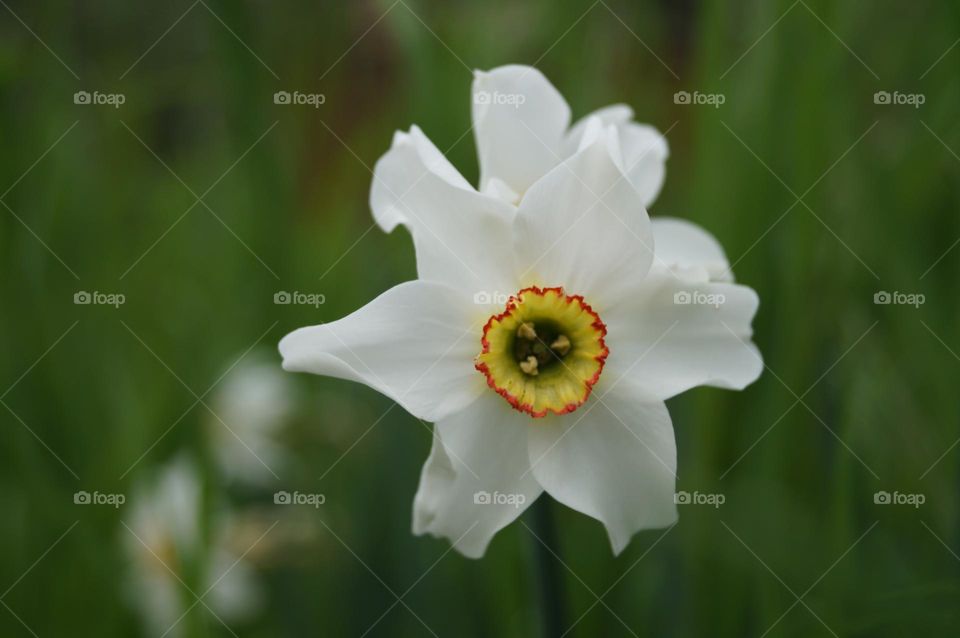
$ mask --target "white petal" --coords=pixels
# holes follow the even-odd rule
[[[594,307],[615,301],[631,283],[643,279],[652,261],[653,239],[648,216],[638,195],[617,167],[611,154],[616,152],[607,136],[600,136],[596,142],[582,150],[546,175],[529,190],[522,201],[514,223],[514,244],[522,285],[564,286],[569,294],[583,294]]]
[[[494,178],[488,179],[484,187],[483,194],[500,200],[515,206],[519,203],[520,198],[520,194],[514,191],[504,182],[498,178]]]
[[[474,190],[466,180],[415,124],[409,132],[395,131],[390,150],[379,159],[375,168],[370,198],[370,202],[375,220],[385,232],[390,232],[399,224],[410,224],[410,216],[407,211],[408,205],[397,201],[402,198],[406,199],[407,192],[414,184],[424,179],[439,180],[448,186],[465,190]]]
[[[594,116],[586,118],[579,125],[582,129],[578,137],[579,141],[566,156],[569,156],[581,151],[593,144],[599,139],[607,134],[608,125],[599,117]],[[618,167],[622,168],[622,164],[618,163]],[[614,156],[615,164],[617,158]]]
[[[133,528],[141,539],[127,539],[135,541],[130,545],[135,554],[146,545],[154,552],[161,551],[163,544],[173,540],[179,551],[187,553],[195,551],[200,538],[200,525],[198,514],[202,505],[202,484],[196,463],[190,456],[181,453],[163,467],[150,483],[137,483],[134,488],[130,516]]]
[[[436,423],[433,447],[422,472],[420,485],[414,501],[413,532],[418,535],[426,533],[449,539],[461,553],[470,558],[481,558],[495,533],[517,518],[543,492],[531,472],[527,450],[527,431],[537,426],[530,417],[514,410],[499,396],[488,390],[475,403],[459,413]],[[485,497],[489,497],[490,503],[484,503]]]
[[[477,193],[415,125],[409,133],[396,133],[391,149],[376,163],[370,201],[376,222],[389,233],[398,223],[407,226],[413,237],[416,249],[418,275],[421,279],[446,283],[454,287],[475,292],[513,286],[513,265],[508,240],[514,208],[500,199]]]
[[[632,108],[624,104],[616,104],[598,109],[578,120],[571,128],[567,135],[566,148],[570,155],[577,149],[591,119],[597,118],[605,125],[611,125],[620,126],[631,121],[634,114]]]
[[[740,390],[757,379],[763,367],[762,360],[756,347],[749,341],[752,334],[751,323],[759,304],[757,294],[750,288],[735,284],[699,282],[679,277],[673,272],[655,266],[644,281],[616,305],[606,309],[601,315],[608,328],[607,341],[610,351],[601,380],[604,384],[616,384],[629,381],[664,400],[693,387],[706,385]]]
[[[570,109],[563,97],[536,68],[510,64],[487,72],[476,71],[473,85],[472,113],[480,166],[480,190],[485,192],[489,180],[496,178],[502,181],[514,192],[522,195],[535,181],[545,174],[561,160],[563,138],[570,121]]]
[[[699,226],[682,219],[658,216],[651,219],[655,244],[656,263],[661,266],[687,271],[690,275],[702,280],[733,282],[733,275],[725,254],[719,242],[708,232]]]
[[[645,207],[649,207],[657,197],[665,179],[665,162],[669,155],[669,149],[665,139],[656,128],[649,125],[632,122],[633,112],[630,106],[619,104],[599,109],[579,120],[571,129],[566,138],[565,147],[566,154],[571,154],[583,144],[591,119],[598,119],[606,126],[614,125],[617,129],[624,162],[624,171],[628,179],[640,195]]]
[[[645,207],[649,207],[657,197],[664,183],[666,171],[665,163],[669,153],[665,138],[652,126],[634,123],[628,123],[619,128],[620,140],[627,177],[642,198]]]
[[[206,577],[209,582],[205,584],[206,598],[217,614],[228,620],[241,620],[249,618],[261,609],[264,601],[264,595],[257,580],[257,575],[253,567],[242,555],[238,556],[224,545],[225,539],[218,539],[222,543],[211,551],[210,566]]]
[[[414,280],[391,288],[362,308],[336,322],[298,329],[283,338],[279,346],[284,369],[325,375],[361,382],[393,399],[409,412],[428,421],[438,420],[470,404],[486,387],[473,365],[473,358],[477,353],[484,316],[478,314],[477,306],[464,302],[461,294],[443,285]]]
[[[677,516],[675,501],[676,449],[670,416],[663,402],[651,397],[638,388],[622,384],[601,398],[596,396],[578,411],[563,417],[547,419],[529,430],[529,452],[534,474],[547,493],[566,505],[602,522],[607,530],[614,552],[618,554],[625,548],[633,534],[643,529],[665,527],[675,523]]]

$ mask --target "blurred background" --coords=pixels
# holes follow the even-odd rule
[[[562,623],[571,636],[949,636],[960,627],[958,329],[960,158],[960,5],[939,1],[844,3],[821,0],[718,2],[356,0],[351,2],[183,1],[145,4],[115,1],[58,3],[4,0],[0,9],[0,300],[0,604],[0,634],[7,636],[531,636],[540,630],[534,562],[536,540],[518,523],[497,534],[484,560],[464,560],[443,541],[410,535],[411,508],[431,429],[368,388],[338,380],[279,374],[275,344],[289,329],[339,318],[416,272],[409,236],[374,229],[367,201],[372,167],[396,131],[416,122],[472,182],[478,172],[469,118],[471,71],[511,63],[536,64],[569,100],[575,117],[620,101],[666,134],[671,148],[665,188],[650,213],[690,218],[719,237],[740,281],[758,290],[762,303],[753,327],[768,370],[744,393],[700,388],[670,401],[679,449],[679,490],[724,496],[722,506],[683,505],[675,528],[643,532],[615,559],[600,523],[557,505],[559,580],[566,602]],[[318,96],[310,104],[275,104],[277,91]],[[275,295],[296,292],[305,303],[275,303]]]

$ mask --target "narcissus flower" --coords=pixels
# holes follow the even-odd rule
[[[289,423],[294,407],[294,395],[291,379],[270,362],[263,352],[254,351],[248,354],[234,367],[229,370],[211,400],[212,409],[205,425],[214,439],[213,452],[219,470],[231,481],[256,485],[266,485],[288,463],[287,452],[279,440],[282,429]]]
[[[536,69],[512,66],[477,74],[474,86],[474,120],[481,162],[481,189],[474,189],[417,127],[395,136],[392,148],[378,161],[370,199],[375,218],[386,231],[402,223],[413,234],[419,280],[399,284],[344,319],[295,331],[280,342],[285,368],[359,381],[387,395],[418,418],[435,423],[433,445],[414,501],[413,532],[449,538],[466,557],[481,557],[493,536],[545,491],[559,501],[602,522],[618,554],[637,530],[671,525],[676,519],[675,492],[676,447],[665,399],[701,384],[740,390],[758,377],[763,363],[749,337],[759,299],[751,289],[734,283],[723,251],[715,239],[699,227],[679,219],[650,219],[645,209],[661,185],[666,146],[651,130],[632,123],[626,107],[605,108],[568,130],[569,109],[552,86]],[[636,147],[638,135],[653,141],[644,148]]]
[[[189,634],[186,616],[195,606],[186,594],[191,590],[205,592],[204,604],[223,622],[240,621],[250,616],[263,602],[253,567],[245,557],[249,546],[237,547],[233,539],[235,528],[233,519],[221,512],[211,520],[209,529],[204,527],[203,487],[197,466],[188,456],[178,456],[165,466],[153,480],[137,484],[134,488],[126,523],[121,539],[130,563],[127,592],[131,602],[141,612],[147,632],[151,635],[176,637]]]

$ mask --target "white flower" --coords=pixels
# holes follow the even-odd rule
[[[342,320],[294,331],[279,343],[285,368],[361,381],[395,400],[415,416],[435,423],[434,440],[414,502],[413,531],[449,538],[466,557],[481,557],[492,537],[545,491],[559,501],[604,523],[617,554],[637,530],[671,525],[678,517],[674,502],[676,451],[671,421],[663,400],[700,384],[741,389],[757,378],[763,363],[749,336],[758,300],[753,290],[733,283],[724,253],[714,238],[691,223],[673,219],[650,220],[644,208],[659,188],[666,146],[658,147],[657,163],[633,146],[635,129],[624,106],[603,110],[567,132],[570,111],[552,86],[534,69],[510,66],[476,76],[474,117],[481,160],[481,191],[474,190],[417,127],[395,136],[392,148],[377,162],[371,200],[374,216],[387,231],[401,223],[409,227],[415,244],[419,279],[396,286]],[[638,171],[629,157],[647,167]],[[492,92],[478,101],[477,91]]]
[[[288,419],[293,409],[293,398],[289,380],[264,353],[251,353],[227,374],[211,402],[212,414],[208,420],[207,425],[214,439],[213,449],[217,463],[223,473],[232,480],[251,483],[261,483],[271,479],[287,461],[285,451],[276,439],[277,433]]]
[[[171,461],[152,482],[135,486],[130,504],[131,512],[122,536],[123,546],[130,560],[130,601],[141,613],[149,635],[179,636],[185,633],[190,621],[182,617],[196,600],[187,587],[200,596],[210,590],[202,600],[225,622],[242,619],[255,609],[259,602],[259,594],[251,567],[230,547],[230,522],[222,518],[213,525],[210,544],[204,540],[202,485],[195,466],[187,457],[181,456]],[[198,603],[191,613],[205,613]]]

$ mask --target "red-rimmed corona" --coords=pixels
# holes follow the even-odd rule
[[[541,288],[528,286],[510,298],[503,313],[492,315],[484,327],[481,339],[482,349],[474,365],[487,378],[487,384],[499,394],[515,409],[535,417],[543,417],[550,413],[565,414],[574,411],[586,401],[599,378],[609,351],[605,342],[606,327],[599,316],[581,295],[567,295],[562,287]]]

